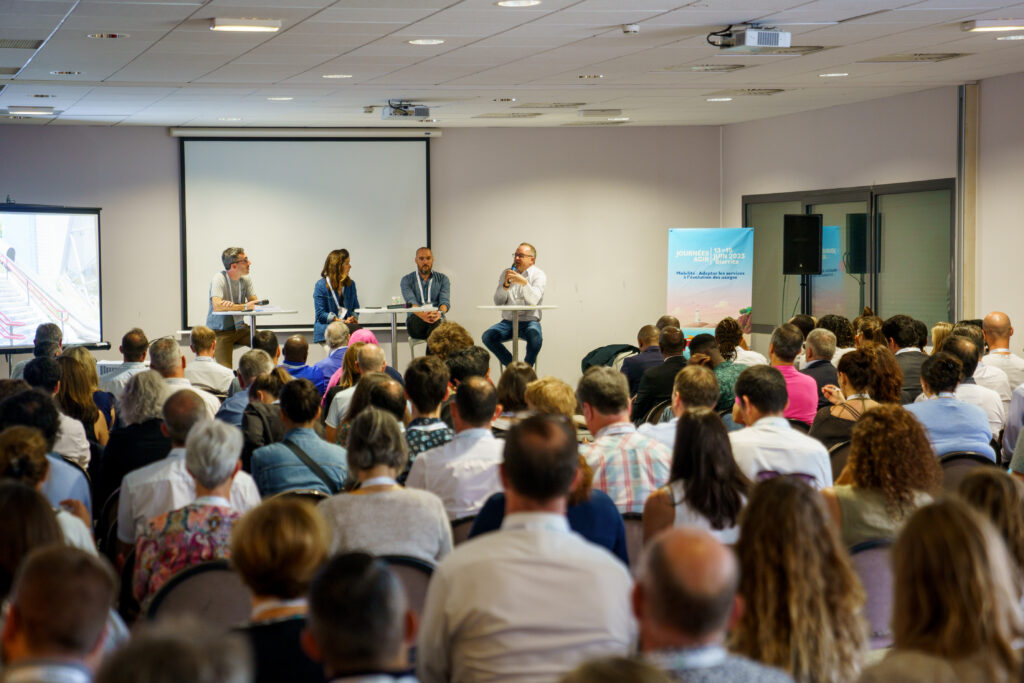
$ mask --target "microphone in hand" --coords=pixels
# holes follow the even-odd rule
[[[504,288],[508,289],[511,285],[512,281],[511,277],[507,277],[505,281]],[[518,272],[515,264],[513,264],[509,270],[513,272]]]

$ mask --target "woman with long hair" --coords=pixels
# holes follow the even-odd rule
[[[960,497],[975,509],[989,519],[1003,538],[1010,554],[1017,564],[1018,568],[1024,571],[1024,480],[995,468],[977,468],[968,474],[960,483],[958,490]]]
[[[731,634],[730,650],[760,662],[787,671],[797,683],[852,681],[858,675],[867,645],[867,625],[860,613],[866,597],[847,555],[829,521],[820,494],[795,476],[780,476],[755,486],[742,517],[737,553],[741,571],[739,592],[746,606]]]
[[[357,329],[359,302],[355,283],[349,276],[351,265],[349,252],[345,249],[337,249],[329,252],[320,275],[321,279],[316,282],[313,293],[315,318],[313,343],[325,343],[326,326],[336,320],[344,322],[348,325],[350,332]]]
[[[930,683],[953,681],[964,683],[1020,681],[1022,670],[1018,644],[1024,633],[1020,604],[1020,575],[995,527],[963,501],[951,499],[921,508],[910,517],[893,546],[894,596],[892,613],[893,647],[882,661],[867,670],[860,680],[867,683],[896,681]]]
[[[942,472],[920,423],[907,411],[898,405],[886,404],[870,410],[853,427],[850,454],[843,474],[835,486],[821,491],[828,509],[840,533],[841,540],[847,548],[867,540],[894,537],[908,516],[916,509],[930,502],[941,486]]]
[[[502,412],[492,425],[492,430],[496,433],[506,432],[520,420],[529,415],[525,396],[526,388],[528,384],[538,379],[534,367],[522,361],[513,361],[503,371],[497,385],[497,399],[502,408]]]
[[[105,446],[110,437],[106,421],[93,399],[93,391],[86,368],[83,363],[69,356],[62,356],[56,358],[61,367],[61,377],[57,395],[57,399],[63,413],[81,422],[85,430],[86,436],[89,441]]]
[[[678,419],[669,483],[648,496],[643,512],[644,542],[648,541],[665,528],[684,525],[697,526],[706,529],[722,543],[733,544],[738,538],[740,514],[752,484],[735,463],[727,431],[720,417],[712,410],[702,407],[687,409]]]
[[[100,390],[97,363],[94,355],[84,346],[75,346],[64,349],[62,355],[72,357],[82,363],[92,392],[93,401],[104,417],[109,431],[113,426],[116,417],[113,393]]]

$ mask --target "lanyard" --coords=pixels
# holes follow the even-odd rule
[[[856,399],[865,400],[870,400],[871,398],[869,394],[863,393],[857,393],[850,396],[846,399],[848,401]]]
[[[239,300],[235,302],[235,295],[231,285],[231,280],[225,271],[224,277],[228,287],[229,299],[232,303],[242,303],[241,298],[242,291],[240,278],[239,281],[238,296]]]
[[[380,476],[368,479],[361,483],[360,488],[366,488],[376,486],[397,486],[398,484],[395,478],[387,476]]]
[[[324,279],[326,283],[329,292],[334,302],[336,308],[340,313],[341,307],[339,301],[334,290],[331,285],[329,278],[325,277]]]
[[[421,304],[424,305],[430,303],[431,288],[433,277],[428,278],[426,294],[424,297],[422,279],[417,272],[417,277],[416,277],[420,292]]]
[[[935,397],[935,399],[956,399],[955,393],[951,392],[939,392]]]

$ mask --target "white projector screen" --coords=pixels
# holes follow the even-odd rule
[[[330,250],[346,248],[351,255],[351,278],[355,281],[361,307],[383,307],[400,294],[400,277],[414,270],[414,250],[429,243],[428,153],[426,140],[183,139],[182,144],[182,190],[183,326],[205,325],[211,278],[223,269],[220,258],[225,247],[243,247],[252,264],[250,273],[257,295],[272,305],[299,313],[260,317],[260,327],[312,327],[314,320],[312,292]],[[361,316],[361,324],[388,323],[388,316]]]
[[[0,209],[0,348],[7,350],[32,348],[36,327],[44,323],[54,323],[63,331],[63,345],[102,343],[99,241],[99,209],[81,209],[57,207],[2,205]]]

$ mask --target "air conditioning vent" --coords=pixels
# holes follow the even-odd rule
[[[900,53],[863,60],[859,63],[935,63],[966,56],[966,53]]]

